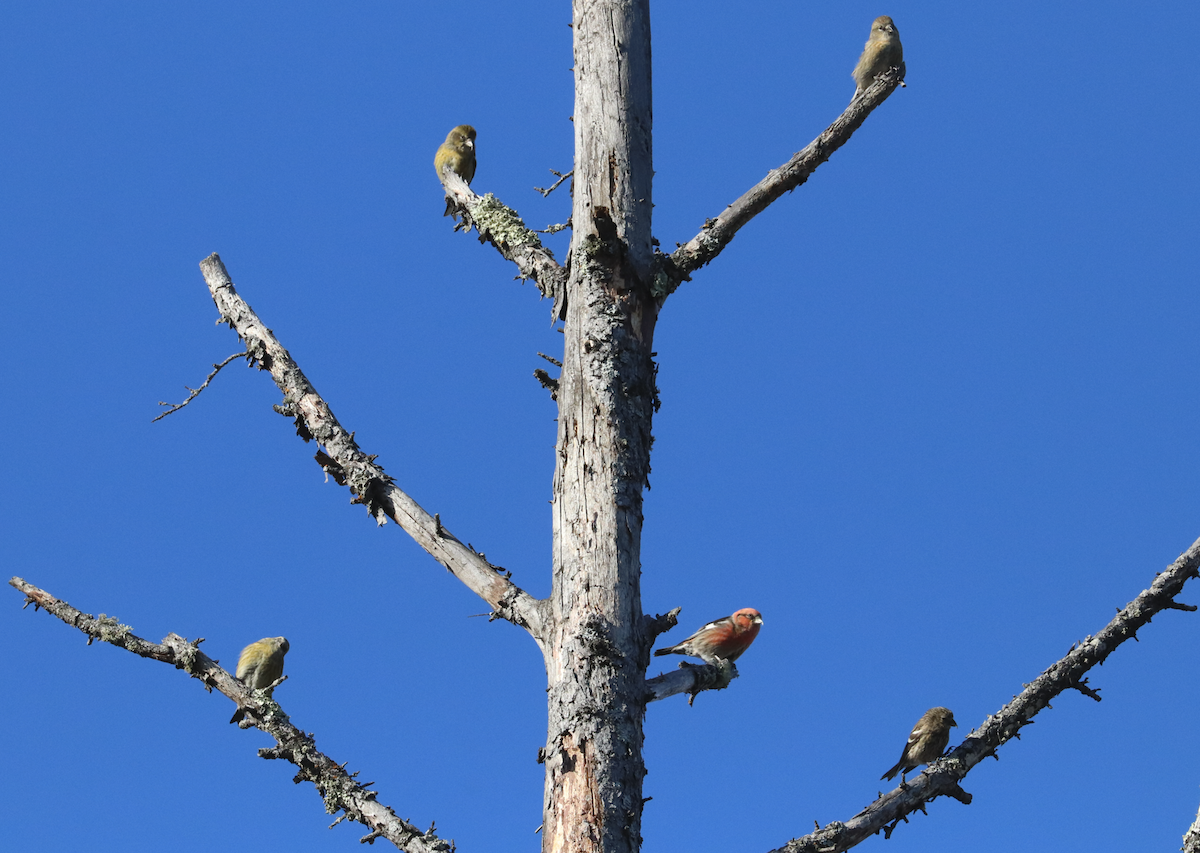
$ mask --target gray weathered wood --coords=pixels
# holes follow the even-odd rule
[[[250,712],[241,725],[259,728],[275,739],[276,746],[257,750],[262,758],[287,760],[298,768],[295,782],[312,781],[329,814],[341,813],[335,824],[347,818],[367,826],[371,831],[362,841],[386,838],[399,849],[415,853],[452,853],[452,844],[399,818],[391,808],[377,801],[377,793],[355,779],[356,773],[352,774],[316,748],[313,736],[294,726],[276,700],[264,697],[261,691],[252,691],[199,649],[202,638],[191,642],[174,633],[168,634],[160,645],[139,637],[113,617],[86,614],[23,579],[14,577],[8,583],[26,595],[26,605],[32,603],[87,635],[89,646],[94,639],[106,642],[144,657],[170,664],[200,681],[206,690],[216,689]]]
[[[379,524],[389,517],[434,558],[492,606],[496,614],[527,629],[541,645],[544,629],[543,604],[519,588],[486,559],[453,536],[444,526],[395,485],[384,469],[358,447],[351,434],[346,431],[277,338],[238,294],[220,258],[215,253],[200,263],[207,286],[222,317],[237,333],[261,368],[269,372],[285,398],[277,410],[294,418],[299,436],[317,441],[324,451],[317,457],[323,468],[340,484],[350,487],[356,502],[364,504]]]
[[[658,255],[655,285],[655,294],[661,302],[696,270],[712,261],[728,244],[742,227],[785,193],[797,188],[840,147],[845,144],[871,113],[903,82],[904,68],[900,66],[882,74],[860,97],[854,98],[840,116],[823,132],[803,149],[752,187],[715,217],[706,221],[697,235],[670,255]]]
[[[520,277],[533,280],[543,295],[554,300],[552,322],[560,318],[561,306],[565,291],[566,270],[556,261],[551,251],[543,246],[537,233],[527,227],[517,212],[505,205],[490,193],[479,197],[460,176],[447,168],[441,177],[444,188],[457,214],[463,221],[455,228],[476,229],[481,242],[487,242],[494,246],[504,258],[516,264]]]
[[[1183,845],[1180,849],[1185,853],[1200,853],[1200,811],[1183,837]]]
[[[728,686],[734,678],[738,677],[736,666],[727,660],[723,665],[707,664],[679,663],[679,669],[646,680],[647,702],[657,701],[679,694],[688,694],[690,705],[698,693],[709,690],[721,690]]]
[[[844,822],[834,822],[803,837],[790,841],[771,853],[840,853],[881,831],[889,835],[899,822],[938,796],[949,796],[969,804],[972,798],[960,785],[970,770],[988,757],[997,757],[998,748],[1014,737],[1059,694],[1072,688],[1099,702],[1098,691],[1087,684],[1086,672],[1103,662],[1123,642],[1136,638],[1137,631],[1163,610],[1195,611],[1197,607],[1174,601],[1187,581],[1200,575],[1200,538],[1153,580],[1153,584],[1127,605],[1096,635],[1087,637],[1025,687],[1022,692],[974,730],[945,757],[934,762],[916,778],[878,798],[874,803]]]
[[[557,394],[559,418],[553,493],[553,547],[552,628],[546,644],[548,721],[542,850],[546,853],[635,853],[641,844],[643,715],[650,642],[640,605],[640,555],[643,489],[648,476],[651,422],[656,396],[651,355],[657,307],[651,295],[651,105],[649,0],[574,0],[573,11],[575,78],[575,163],[570,270],[567,286],[563,363]]]

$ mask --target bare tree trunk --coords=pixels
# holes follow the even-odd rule
[[[649,474],[649,449],[655,394],[651,348],[657,308],[650,291],[651,245],[651,74],[648,0],[573,0],[576,95],[573,231],[566,299],[564,358],[557,397],[559,409],[556,467],[554,478],[552,628],[546,647],[549,697],[543,851],[636,851],[640,846],[643,722],[651,636],[643,622],[640,600],[640,547],[643,488]]]

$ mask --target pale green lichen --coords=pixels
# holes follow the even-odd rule
[[[720,249],[722,245],[720,240],[712,235],[710,231],[706,230],[699,239],[701,253],[705,255],[715,255]]]
[[[273,722],[277,722],[283,724],[290,724],[290,718],[275,701],[269,698],[265,698],[263,703],[266,703],[265,712],[268,718]]]
[[[115,618],[102,613],[97,618],[98,637],[102,641],[120,645],[124,638],[131,633],[131,626],[121,623]]]
[[[198,652],[198,648],[195,644],[186,642],[183,638],[178,638],[182,640],[181,647],[177,649],[176,662],[176,667],[192,675],[196,675],[196,660]]]
[[[672,293],[676,289],[678,285],[667,273],[663,268],[659,267],[655,272],[651,284],[651,296],[657,300],[663,300]]]
[[[578,249],[573,258],[573,263],[578,264],[583,272],[583,277],[602,282],[610,281],[612,277],[612,270],[604,257],[613,254],[613,248],[597,235],[587,235],[581,242]]]
[[[502,203],[493,194],[488,193],[471,206],[470,214],[480,233],[493,239],[500,248],[508,250],[527,245],[540,250],[544,249],[536,233],[528,228],[516,212]]]

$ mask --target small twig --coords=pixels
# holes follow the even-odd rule
[[[665,614],[656,615],[654,618],[646,617],[647,623],[646,629],[649,636],[652,641],[662,634],[674,628],[678,623],[678,617],[682,609],[681,607],[677,607]]]
[[[559,178],[551,187],[547,188],[534,187],[534,189],[545,197],[547,197],[565,181],[573,175],[573,169],[564,174],[552,169],[548,170]]]
[[[205,389],[221,369],[236,358],[249,356],[248,350],[230,356],[219,364],[214,364],[213,369],[202,385],[195,389],[185,386],[190,393],[187,399],[181,403],[172,405],[164,401],[159,401],[159,406],[171,406],[168,410],[155,417],[152,422],[159,420],[187,405]]]
[[[551,400],[557,400],[557,394],[559,387],[559,383],[558,379],[551,377],[546,370],[539,368],[533,371],[533,375],[543,387],[549,390],[551,395]]]
[[[549,362],[557,367],[562,368],[562,362],[556,359],[541,352],[538,352],[537,355],[545,360]]]

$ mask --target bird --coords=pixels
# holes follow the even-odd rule
[[[476,169],[475,145],[476,131],[471,125],[459,125],[452,129],[437,150],[434,161],[435,171],[440,181],[445,182],[445,169],[448,168],[460,177],[469,185],[473,179]],[[453,210],[454,204],[448,195],[446,215]]]
[[[734,661],[744,653],[757,636],[763,622],[760,612],[753,608],[743,608],[728,616],[708,623],[686,639],[676,645],[656,650],[653,655],[681,654],[698,657],[711,665],[721,660]]]
[[[265,696],[270,697],[273,691],[269,687],[283,675],[284,658],[290,647],[288,640],[283,637],[268,637],[260,640],[245,647],[240,654],[235,676],[251,689],[265,690]],[[231,724],[240,721],[245,716],[245,712],[240,706],[231,719]]]
[[[875,77],[893,67],[903,65],[903,50],[898,31],[892,19],[885,15],[875,19],[872,25],[869,37],[852,75],[856,83],[855,98],[873,83]]]
[[[902,786],[905,781],[905,774],[922,764],[927,764],[942,756],[949,741],[950,728],[958,726],[950,709],[943,707],[935,707],[928,710],[912,729],[898,763],[882,776],[880,780],[891,780],[899,772],[902,777]]]

